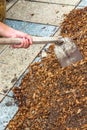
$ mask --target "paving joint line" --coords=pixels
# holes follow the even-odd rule
[[[8,49],[6,48],[10,48],[8,46],[6,47],[0,52],[0,56]]]
[[[3,97],[0,101],[0,103],[3,101],[6,96],[9,97],[7,95],[0,93],[0,95],[4,96]]]
[[[80,0],[76,6],[76,9],[82,1],[83,0]],[[84,7],[82,6],[81,6],[79,7]]]
[[[5,50],[9,47],[6,47],[3,49],[2,50],[0,53],[0,56]]]
[[[7,94],[11,91],[13,90],[11,89],[15,86],[13,84],[13,87],[5,94],[4,94],[0,92],[0,95],[4,96],[3,97],[0,102],[0,103],[6,98],[4,97],[8,97],[14,99],[14,97]]]
[[[20,0],[17,0],[11,5],[12,6],[5,10],[7,11],[7,12]],[[10,2],[9,1],[9,3],[10,3]]]
[[[18,21],[27,22],[35,24],[38,24],[51,26],[60,27],[58,26],[53,24],[45,23],[33,22],[26,20],[17,19],[13,18],[5,18],[8,20],[12,20],[16,21],[14,20]],[[25,27],[21,28],[24,29],[24,28]],[[25,26],[26,26],[26,25],[25,24]]]
[[[53,4],[65,6],[75,6],[77,5],[68,4],[64,4],[62,3],[63,4],[59,3],[47,2],[42,1],[44,2],[41,1],[37,1],[31,0],[33,1],[26,0],[25,1],[38,3],[42,3]]]

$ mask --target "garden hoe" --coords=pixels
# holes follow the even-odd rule
[[[33,41],[33,45],[34,43],[37,44],[43,44],[52,43],[56,43],[55,50],[54,50],[57,57],[62,67],[65,67],[71,65],[69,64],[73,64],[81,60],[82,58],[83,60],[83,58],[80,52],[75,44],[71,39],[66,37],[67,38],[60,37],[62,36],[56,37],[38,37],[32,36]],[[22,39],[20,38],[0,38],[0,45],[7,45],[20,44]]]

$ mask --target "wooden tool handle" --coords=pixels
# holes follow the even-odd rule
[[[7,45],[20,44],[22,40],[21,38],[0,38],[0,45]]]
[[[44,44],[57,42],[63,39],[61,38],[63,37],[36,37],[32,36],[33,42],[34,43],[38,44],[41,43],[39,44],[43,43]]]
[[[44,43],[43,44],[57,42],[61,42],[62,41],[62,37],[38,37],[33,36],[32,35],[33,43],[38,44]],[[9,45],[16,44],[20,44],[22,40],[21,38],[0,38],[0,45]]]

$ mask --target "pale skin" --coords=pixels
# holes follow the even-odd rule
[[[17,45],[14,45],[11,47],[16,48],[27,48],[32,44],[32,40],[31,36],[23,32],[16,30],[1,22],[0,23],[0,36],[8,38],[13,38],[11,37],[18,38],[22,38],[22,42],[21,43]]]

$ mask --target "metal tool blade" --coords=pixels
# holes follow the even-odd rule
[[[56,44],[55,51],[55,53],[62,67],[65,67],[71,65],[69,64],[73,64],[83,59],[83,58],[79,50],[75,44],[71,39],[67,38],[63,38],[63,43],[60,44]]]

